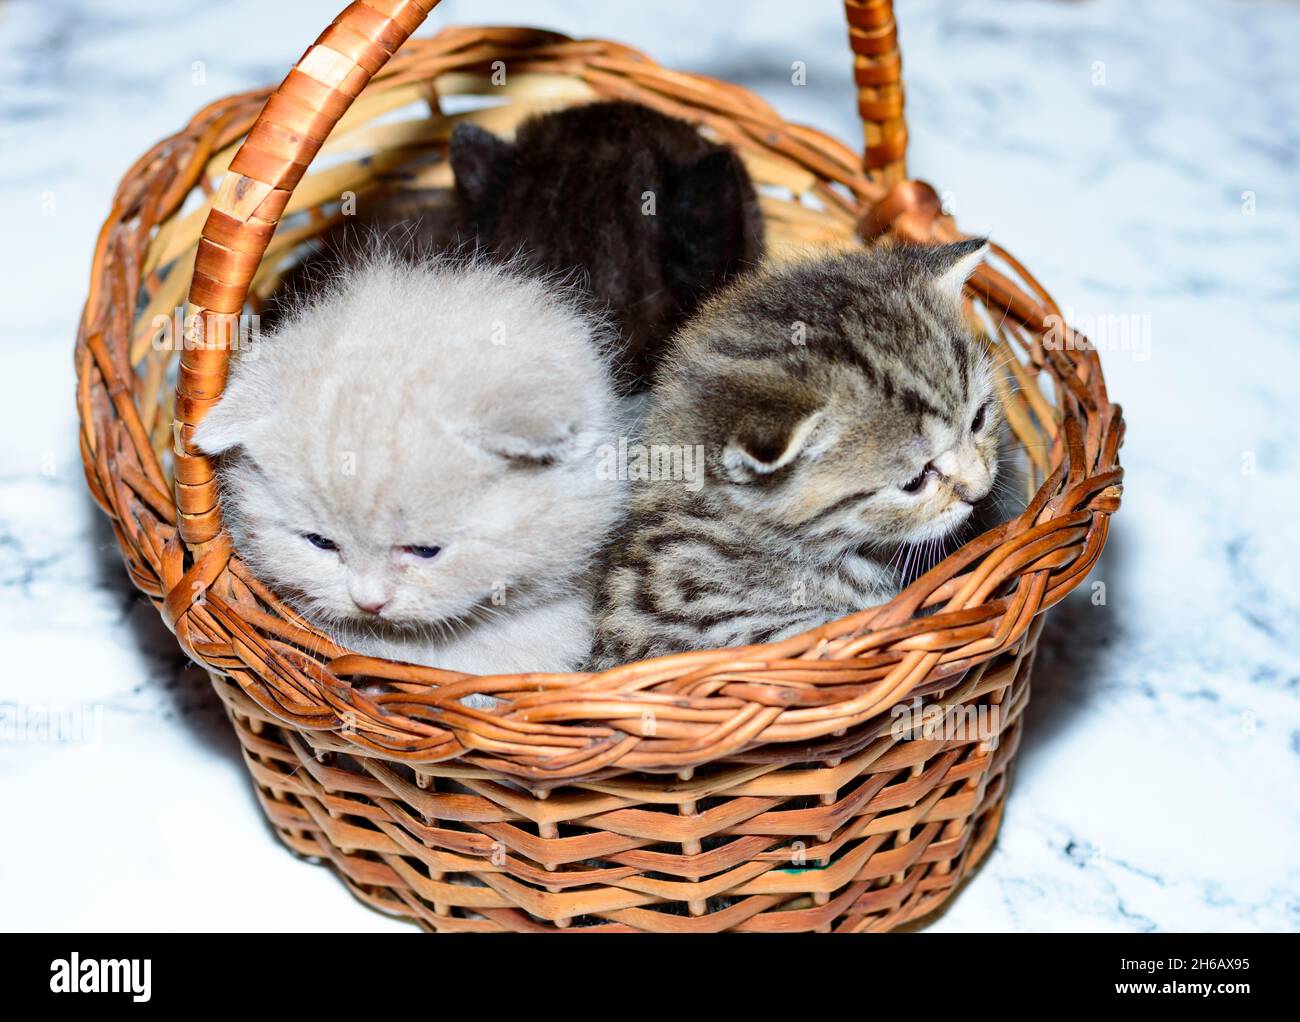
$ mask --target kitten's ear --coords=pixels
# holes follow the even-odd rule
[[[450,146],[450,158],[457,192],[470,207],[482,206],[500,182],[504,170],[513,154],[513,144],[474,124],[461,123],[453,130]]]
[[[675,170],[673,179],[681,204],[698,209],[708,206],[729,208],[738,202],[741,179],[737,168],[738,158],[730,149],[717,148],[693,163]]]
[[[681,250],[677,257],[702,290],[710,290],[720,282],[711,278],[721,271],[731,272],[746,264],[759,262],[763,253],[761,222],[753,187],[743,163],[732,149],[719,147],[691,164],[676,168],[670,173],[672,212],[669,222],[670,230],[682,235],[673,239]]]
[[[468,435],[469,439],[484,450],[505,460],[523,465],[542,467],[558,464],[567,460],[579,448],[578,439],[573,433],[560,433],[534,436],[477,430]]]
[[[989,247],[987,239],[975,238],[938,247],[932,250],[930,256],[934,269],[936,286],[944,293],[955,299],[960,300],[963,285],[988,253]]]
[[[582,446],[579,427],[576,421],[566,421],[551,407],[523,403],[502,408],[497,408],[486,419],[463,431],[464,438],[486,452],[509,461],[529,466],[546,466],[561,463],[578,454]]]
[[[738,483],[751,483],[769,477],[802,457],[814,457],[828,447],[831,440],[826,427],[824,410],[793,395],[750,402],[741,417],[733,426],[722,455],[722,468],[728,479]]]

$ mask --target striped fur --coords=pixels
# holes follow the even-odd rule
[[[710,301],[675,339],[652,395],[644,443],[704,447],[703,481],[691,487],[679,480],[639,481],[625,528],[608,553],[592,667],[596,669],[677,651],[751,644],[781,639],[888,599],[920,562],[928,560],[991,492],[998,468],[999,410],[990,362],[961,316],[960,286],[986,251],[982,240],[934,248],[899,246],[770,269],[740,281]]]

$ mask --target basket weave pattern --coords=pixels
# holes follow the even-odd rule
[[[294,851],[331,862],[358,898],[436,930],[887,930],[934,910],[979,860],[995,837],[1019,735],[1041,614],[1079,584],[1099,556],[1120,497],[1121,410],[1108,399],[1097,355],[1081,343],[1046,344],[1060,311],[1022,266],[999,247],[968,285],[969,310],[1012,379],[999,396],[1032,465],[1033,495],[1026,513],[964,546],[887,604],[770,646],[685,653],[593,675],[471,676],[351,655],[306,623],[246,570],[222,531],[212,464],[190,445],[193,429],[221,395],[229,353],[221,340],[274,289],[283,259],[337,220],[341,194],[379,195],[451,184],[443,153],[457,116],[442,113],[443,96],[505,94],[510,102],[472,116],[502,130],[536,110],[604,97],[636,100],[698,123],[739,150],[760,186],[772,257],[810,246],[858,246],[887,231],[918,242],[960,237],[929,186],[906,180],[899,55],[890,2],[846,2],[865,143],[863,156],[810,129],[786,123],[763,101],[734,85],[664,69],[628,46],[524,28],[461,28],[407,42],[432,0],[361,0],[332,23],[279,87],[220,99],[140,159],[125,176],[98,242],[76,353],[82,452],[90,491],[111,520],[133,582],[152,599],[188,654],[208,669],[241,742],[261,803],[277,832]],[[991,710],[994,734],[928,737],[915,722],[900,731],[890,709],[913,698],[926,708]],[[170,314],[187,296],[209,342],[177,352],[153,342],[155,316]],[[468,709],[457,700],[473,692],[504,699],[496,711]],[[488,84],[495,60],[509,68],[506,89]],[[420,116],[395,122],[384,115],[415,105]],[[318,152],[335,162],[307,173]]]

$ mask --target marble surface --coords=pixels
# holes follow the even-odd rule
[[[1300,308],[1300,113],[1300,5],[1232,2],[900,2],[914,171],[946,191],[966,230],[990,232],[1025,261],[1073,316],[1136,315],[1150,348],[1104,355],[1111,390],[1128,412],[1126,501],[1094,580],[1105,584],[1106,603],[1094,606],[1090,584],[1054,611],[1046,627],[1013,793],[996,850],[932,930],[1294,930],[1300,928],[1300,596],[1296,418]],[[86,494],[77,453],[71,351],[94,239],[118,178],[138,154],[216,96],[278,79],[342,1],[35,0],[0,5],[0,511],[0,803],[0,929],[406,930],[352,901],[329,872],[295,861],[266,830],[214,696],[125,580],[110,533]],[[702,17],[694,0],[642,4],[447,0],[426,29],[479,20],[532,23],[634,42],[669,65],[704,71],[755,88],[790,117],[857,140],[840,4],[804,4],[796,25],[785,2],[746,3]],[[807,86],[789,84],[793,60],[807,62]]]

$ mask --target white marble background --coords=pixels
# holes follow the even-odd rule
[[[900,0],[914,172],[950,192],[965,229],[989,232],[1021,257],[1074,315],[1134,314],[1151,327],[1149,358],[1111,351],[1104,366],[1129,420],[1126,501],[1095,579],[1106,584],[1106,606],[1092,606],[1087,586],[1049,618],[1010,806],[993,856],[933,930],[1300,930],[1300,605],[1296,414],[1300,309],[1300,5],[1278,2]],[[110,535],[86,494],[77,453],[71,354],[94,238],[118,178],[137,155],[218,95],[277,80],[344,0],[45,0],[0,4],[0,710],[12,724],[0,746],[0,929],[406,930],[352,901],[329,872],[294,860],[263,825],[234,742],[205,682],[126,582]],[[473,21],[523,22],[632,42],[671,66],[703,71],[756,88],[788,115],[857,141],[840,3],[734,3],[660,2],[447,0],[426,29]],[[85,706],[86,741],[15,740],[13,721],[22,713]],[[808,85],[790,85],[791,61],[808,63]],[[191,84],[193,61],[206,62],[207,84]]]

